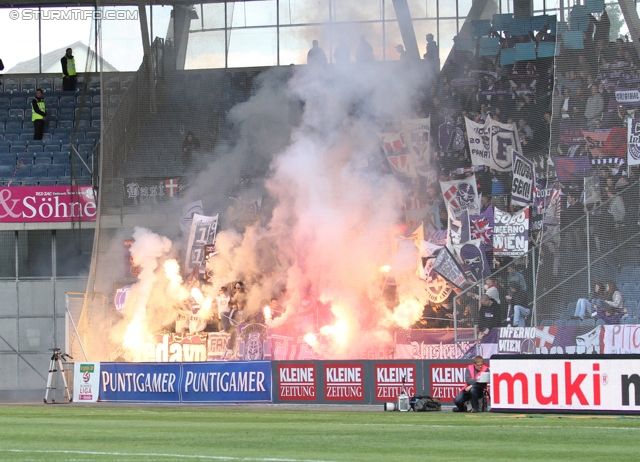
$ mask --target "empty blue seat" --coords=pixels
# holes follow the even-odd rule
[[[49,92],[53,90],[53,86],[52,79],[48,78],[44,78],[46,79],[40,79],[38,84],[37,86],[43,90],[45,92]]]
[[[11,153],[22,153],[26,151],[26,147],[22,146],[12,146],[10,150]]]
[[[92,144],[82,143],[84,144],[79,144],[78,149],[78,151],[82,151],[91,152],[94,150],[94,145]]]
[[[36,157],[34,160],[34,164],[39,164],[50,165],[51,163],[51,157],[49,156],[44,156],[42,157]]]
[[[593,327],[595,327],[596,323],[595,319],[593,318],[587,318],[580,321],[580,326]]]
[[[76,99],[77,105],[82,105],[91,106],[92,104],[92,96],[88,95],[78,95]]]
[[[45,95],[43,99],[44,99],[45,105],[47,109],[48,111],[49,109],[50,108],[57,107],[59,102],[58,100],[58,96],[56,95]]]
[[[621,289],[624,292],[632,292],[636,290],[636,284],[634,283],[624,283]]]
[[[12,178],[15,167],[16,166],[8,166],[0,165],[0,178],[3,179],[8,179]]]
[[[43,147],[43,151],[51,153],[52,152],[60,152],[60,145],[56,144],[49,144],[51,145],[46,145]]]
[[[63,94],[59,99],[59,103],[62,107],[62,105],[66,105],[75,106],[75,98],[74,93],[70,92],[63,92]]]
[[[49,166],[48,167],[48,177],[50,178],[54,177],[58,178],[64,176],[65,169],[65,165],[55,163]]]
[[[69,163],[69,154],[67,153],[54,153],[52,157],[52,162],[53,164],[57,164],[64,165]]]
[[[3,153],[1,154],[0,155],[0,165],[3,166],[15,166],[16,162],[16,158],[15,154],[7,154]]]
[[[100,132],[87,132],[85,136],[86,139],[90,139],[99,140],[100,138]]]
[[[36,164],[30,167],[30,176],[33,178],[46,178],[47,176],[47,172],[48,166],[43,164]]]
[[[10,91],[19,91],[19,83],[18,79],[5,79],[3,83],[4,90],[5,92]]]
[[[11,98],[10,107],[14,107],[24,109],[24,108],[27,104],[26,97],[20,96],[12,96]]]
[[[636,308],[637,310],[638,304],[636,300],[627,300],[625,301],[624,302],[624,308],[628,310],[629,311],[634,310],[635,312]]]
[[[30,144],[27,148],[27,152],[33,152],[31,153],[39,152],[43,152],[43,146]]]
[[[20,139],[20,134],[16,133],[5,133],[5,136],[4,134],[5,141],[16,141]]]
[[[635,269],[635,267],[631,266],[623,266],[621,269],[620,274],[627,274],[631,276],[633,273]]]
[[[616,285],[617,283],[618,287],[622,287],[623,284],[628,283],[630,282],[629,275],[630,274],[619,274],[616,278]]]
[[[22,121],[20,120],[13,119],[6,122],[6,130],[7,132],[12,131],[18,131],[22,130]]]
[[[73,121],[71,120],[58,120],[57,125],[58,128],[66,128],[71,129],[73,126]]]
[[[545,319],[541,321],[540,326],[553,326],[554,321],[551,319]]]
[[[635,317],[629,317],[625,319],[624,318],[624,323],[627,324],[635,325],[639,324],[639,319]]]
[[[9,153],[10,151],[10,146],[0,146],[0,154],[5,153]]]
[[[29,178],[31,175],[31,165],[23,165],[25,164],[18,166],[16,170],[15,178]]]

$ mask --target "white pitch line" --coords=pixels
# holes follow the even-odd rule
[[[239,457],[229,456],[190,455],[176,454],[140,453],[111,452],[89,451],[57,450],[34,450],[12,449],[0,449],[0,452],[34,454],[65,454],[119,456],[126,457],[153,457],[172,458],[195,459],[221,460],[224,461],[239,461],[278,462],[332,462],[334,461],[323,460],[272,458]]]
[[[383,423],[368,423],[358,424],[340,423],[341,426],[382,426],[405,427],[436,428],[470,428],[477,429],[479,425],[449,425],[415,424]],[[490,425],[484,425],[485,428],[507,427],[510,428],[518,428],[533,429],[540,428],[551,429],[566,428],[568,427],[554,426],[543,426],[533,425],[529,426],[521,425],[507,425],[503,424],[497,425]],[[571,428],[580,429],[616,430],[640,430],[640,427],[613,427],[585,426],[576,426]],[[488,424],[488,422],[484,422],[483,423]]]

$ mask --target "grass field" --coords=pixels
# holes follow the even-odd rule
[[[0,406],[0,460],[87,461],[169,461],[198,460],[263,461],[411,461],[440,460],[604,460],[613,461],[640,460],[640,419],[619,417],[532,416],[495,414],[416,413],[345,411],[334,412],[274,407],[258,410],[224,407],[180,408],[159,407],[53,406]]]

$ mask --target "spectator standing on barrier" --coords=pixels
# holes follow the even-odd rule
[[[510,293],[505,298],[509,304],[507,312],[506,323],[510,324],[513,319],[513,327],[526,327],[526,319],[530,316],[531,310],[525,306],[528,305],[526,295],[520,288],[520,285],[516,283],[511,283],[509,286]]]
[[[399,44],[396,46],[396,50],[399,54],[399,59],[402,61],[406,61],[409,57],[409,56],[405,50],[403,45]]]
[[[230,333],[231,335],[227,344],[227,356],[231,358],[235,349],[235,345],[238,332],[238,327],[244,320],[244,309],[246,305],[247,295],[243,283],[239,281],[234,284],[234,290],[230,298],[229,305],[229,310],[228,314],[221,317],[221,321],[225,332]]]
[[[219,321],[219,325],[218,330],[225,330],[223,319],[229,319],[229,307],[230,297],[226,286],[222,286],[219,290],[218,296],[216,298],[217,309]]]
[[[575,262],[576,252],[581,251],[585,244],[586,239],[584,234],[584,230],[586,226],[586,220],[583,220],[584,215],[584,206],[578,199],[578,194],[572,191],[567,194],[567,208],[562,211],[560,217],[560,223],[562,247],[567,258],[564,259],[564,270],[569,272],[573,271]]]
[[[184,172],[190,170],[193,165],[194,161],[193,156],[193,151],[199,150],[201,146],[198,138],[190,131],[188,131],[182,146],[182,153]]]
[[[514,284],[518,285],[519,289],[523,292],[527,290],[527,286],[524,277],[516,268],[514,264],[512,264],[507,267],[508,276],[507,274],[507,285],[510,286]]]
[[[480,402],[487,384],[478,382],[481,374],[485,372],[490,372],[488,366],[484,364],[484,359],[479,355],[473,358],[474,364],[468,366],[465,372],[465,381],[467,385],[463,387],[454,400],[455,407],[451,410],[454,412],[466,412],[465,403],[470,400],[472,408],[470,412],[475,413],[480,412]]]
[[[500,306],[494,299],[490,298],[487,294],[482,294],[480,301],[480,306],[478,316],[478,326],[480,331],[483,332],[490,330],[491,328],[498,327],[500,324],[501,311]]]
[[[374,62],[375,58],[372,45],[367,41],[364,35],[360,35],[360,40],[358,46],[356,50],[355,58],[356,62],[365,63]]]
[[[602,96],[599,91],[599,87],[596,85],[592,85],[590,90],[591,94],[586,103],[585,108],[584,116],[590,129],[594,129],[595,122],[598,120],[601,120],[604,107],[604,100]]]
[[[31,103],[32,109],[32,121],[34,125],[34,140],[43,140],[44,128],[47,115],[45,103],[43,97],[43,93],[42,89],[37,89],[35,96]]]
[[[312,48],[308,51],[307,58],[307,64],[323,65],[327,63],[327,57],[325,52],[319,45],[318,40],[312,40]]]
[[[66,53],[61,59],[62,70],[63,74],[63,91],[75,91],[76,89],[77,76],[74,56],[73,56],[71,48],[67,48]]]
[[[587,316],[589,316],[596,311],[594,307],[597,300],[602,298],[604,293],[603,287],[601,283],[595,282],[593,289],[588,298],[581,298],[577,301],[573,319],[583,319]]]
[[[426,35],[426,53],[424,54],[424,58],[427,62],[430,70],[437,74],[440,69],[439,48],[436,41],[434,39],[434,35],[430,33]]]

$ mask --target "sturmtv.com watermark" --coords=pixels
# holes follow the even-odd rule
[[[113,9],[101,11],[77,8],[47,8],[45,9],[17,9],[9,11],[9,17],[13,20],[47,20],[51,21],[62,20],[72,20],[76,21],[89,20],[138,20],[139,14],[138,9]]]

